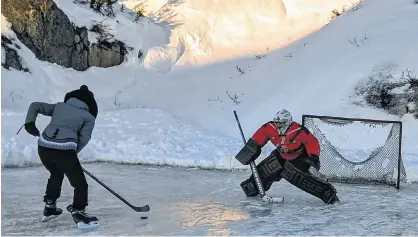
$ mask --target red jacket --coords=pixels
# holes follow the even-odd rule
[[[274,122],[268,122],[260,127],[254,134],[252,137],[257,143],[263,147],[269,140],[275,146],[282,157],[286,160],[293,160],[299,158],[305,151],[307,155],[315,155],[319,157],[320,153],[320,146],[317,139],[314,135],[310,133],[308,129],[304,128],[299,124],[293,121],[284,134],[280,134],[280,132],[277,128]]]

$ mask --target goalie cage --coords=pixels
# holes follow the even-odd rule
[[[394,186],[399,190],[400,182],[406,180],[406,174],[401,155],[402,133],[402,121],[396,121],[378,120],[355,118],[310,115],[302,115],[302,125],[315,135],[319,141],[320,145],[320,157],[321,167],[319,172],[311,167],[310,172],[319,178],[331,181],[347,183],[378,184],[385,184]],[[366,125],[380,125],[384,127],[392,124],[392,126],[384,145],[376,148],[365,160],[358,162],[350,161],[347,157],[343,157],[333,144],[328,140],[324,134],[315,123],[315,118],[328,125],[335,126],[344,126],[356,122],[360,122]],[[386,160],[390,162],[385,166],[383,165]]]

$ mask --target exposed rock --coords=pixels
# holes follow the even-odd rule
[[[87,35],[89,33],[85,27],[77,27],[73,25],[63,11],[59,9],[55,3],[51,0],[2,0],[2,13],[12,25],[12,29],[16,34],[20,41],[24,44],[35,54],[38,59],[82,71],[87,69],[91,66],[108,67],[118,65],[123,62],[126,51],[126,47],[120,47],[119,43],[114,44],[109,48],[106,44],[103,48],[101,43],[90,45]]]
[[[2,62],[2,66],[6,69],[14,68],[14,69],[22,71],[29,72],[29,69],[25,66],[24,66],[22,62],[22,58],[18,55],[18,53],[14,47],[20,47],[18,46],[13,44],[12,40],[2,35],[1,38],[1,45],[3,49],[5,52],[4,58],[4,62]]]
[[[79,28],[80,27],[74,27],[74,34],[72,38],[73,40],[73,46],[71,49],[71,61],[72,65],[71,67],[77,70],[85,70],[89,67],[88,56],[89,52],[89,48],[88,33],[87,28],[83,27]]]
[[[401,116],[409,112],[410,112],[409,106],[409,102],[408,101],[405,97],[407,97],[403,94],[399,94],[393,96],[390,106],[389,106],[386,108],[389,113],[392,114],[396,115]]]
[[[414,102],[412,102],[410,108],[411,108],[411,112],[413,112],[415,116],[415,118],[417,118],[418,120],[418,87],[416,87],[414,92],[413,99]]]
[[[2,13],[12,25],[12,29],[20,40],[40,59],[67,67],[71,67],[71,54],[74,36],[73,27],[68,18],[60,9],[58,9],[54,2],[50,0],[3,0]]]
[[[394,77],[393,76],[387,77],[383,74],[379,74],[379,77],[369,77],[369,80],[364,84],[359,85],[356,89],[356,93],[364,98],[366,103],[374,107],[382,109],[393,115],[402,116],[406,114],[414,114],[418,119],[418,78],[410,70],[405,70],[402,74],[400,81],[393,81]],[[389,77],[391,81],[387,80]]]
[[[121,53],[123,50],[123,45],[121,45],[117,42],[107,43],[101,42],[97,44],[95,43],[90,46],[90,51],[89,58],[90,66],[110,67],[114,65],[120,64],[124,59],[125,55]]]

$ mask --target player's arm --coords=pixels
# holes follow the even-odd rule
[[[30,104],[25,120],[25,124],[24,125],[27,132],[32,135],[38,137],[40,136],[40,133],[35,124],[38,114],[41,114],[47,116],[52,116],[56,104],[52,104],[41,102],[34,102]]]
[[[308,164],[312,166],[319,171],[320,167],[320,163],[319,159],[320,151],[320,146],[317,138],[306,128],[302,128],[302,131],[299,136],[301,136],[300,138],[303,144],[304,144],[305,150],[308,156],[305,160]]]
[[[268,132],[267,131],[269,123],[265,123],[255,132],[251,138],[253,140],[261,147],[264,147],[269,140]]]
[[[93,116],[90,117],[92,118],[88,118],[85,122],[79,133],[77,148],[76,152],[78,153],[87,145],[91,138],[95,124],[95,120]]]
[[[28,109],[27,115],[26,116],[25,123],[35,122],[38,115],[39,114],[41,114],[45,116],[52,116],[56,104],[52,104],[41,102],[34,102],[32,103],[31,103]]]
[[[266,131],[268,122],[266,123],[257,130],[254,134],[247,142],[237,155],[234,157],[244,165],[247,165],[258,158],[261,153],[261,150],[264,145],[269,141],[269,137],[267,135],[267,131]]]

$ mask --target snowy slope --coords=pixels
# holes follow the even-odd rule
[[[55,0],[58,6],[69,16],[70,20],[81,26],[91,26],[94,21],[102,21],[110,27],[117,38],[124,41],[129,45],[145,53],[145,57],[140,64],[150,70],[161,72],[167,72],[175,65],[200,65],[204,63],[211,62],[251,53],[251,54],[263,52],[268,48],[273,49],[284,46],[297,39],[310,33],[328,23],[332,17],[334,9],[340,12],[351,7],[361,0],[313,0],[309,1],[303,0],[290,1],[286,0],[270,0],[259,2],[250,0],[228,1],[211,0],[207,1],[191,0],[172,1],[168,0],[127,0],[119,1],[115,6],[117,18],[113,19],[104,17],[92,12],[86,5],[75,4],[71,1]],[[133,16],[129,14],[129,10],[140,4],[142,5],[148,18],[144,18],[136,24],[132,23]],[[120,11],[122,4],[125,11]],[[134,51],[132,59],[137,55]]]
[[[2,70],[2,127],[9,129],[10,123],[14,131],[2,132],[2,155],[11,154],[7,161],[11,165],[21,164],[26,161],[36,163],[37,158],[30,155],[20,156],[27,146],[31,155],[36,155],[32,145],[34,141],[28,138],[10,140],[24,118],[22,113],[33,100],[57,101],[62,99],[65,92],[77,88],[82,83],[86,84],[96,93],[100,109],[98,123],[102,124],[93,139],[91,148],[81,154],[84,160],[112,160],[130,162],[147,162],[143,157],[149,158],[149,163],[166,163],[182,165],[199,164],[205,167],[227,167],[232,157],[241,146],[240,137],[232,113],[233,108],[237,110],[247,137],[260,125],[271,118],[278,109],[284,107],[290,110],[298,122],[304,113],[398,120],[398,118],[368,107],[360,107],[353,104],[353,88],[367,77],[375,66],[388,62],[398,65],[395,72],[398,76],[403,68],[408,68],[418,71],[416,55],[418,48],[418,32],[410,31],[418,24],[418,6],[409,0],[367,0],[354,10],[348,12],[320,30],[279,50],[271,50],[257,58],[251,55],[219,61],[225,57],[210,53],[210,60],[196,53],[189,58],[183,54],[179,64],[184,66],[172,69],[174,59],[166,60],[156,54],[169,44],[173,42],[184,42],[193,31],[182,32],[180,27],[174,28],[165,39],[160,38],[168,31],[162,25],[153,23],[134,25],[128,17],[123,21],[122,15],[118,19],[123,25],[117,29],[118,36],[137,49],[144,48],[151,53],[140,63],[132,58],[120,66],[106,69],[92,68],[82,73],[36,60],[31,52],[24,46],[20,52],[33,74]],[[139,124],[148,124],[153,119],[165,125],[162,130],[174,125],[177,132],[181,130],[174,121],[180,121],[184,126],[197,131],[186,135],[175,143],[180,148],[176,150],[170,141],[183,133],[166,133],[169,139],[160,147],[168,154],[177,150],[163,162],[156,161],[162,155],[155,150],[141,149],[134,145],[128,149],[100,145],[110,138],[99,135],[105,132],[108,123],[116,127],[129,137],[115,136],[115,141],[132,139],[140,147],[148,147],[142,144],[155,144],[155,137],[150,135],[158,126],[151,127],[141,141],[137,137],[142,129]],[[401,118],[404,123],[404,137],[403,154],[409,180],[418,180],[418,166],[417,121],[409,116]],[[266,27],[259,37],[253,31],[245,46],[239,45],[231,50],[229,57],[246,54],[244,48],[260,44],[275,44],[272,27]],[[345,148],[354,152],[362,149],[358,144],[366,144],[371,148],[381,140],[371,137],[356,136],[359,131],[350,130],[347,136],[336,136],[336,143],[344,141]],[[208,31],[206,42],[198,47],[223,51],[222,41],[234,45],[239,44],[226,35],[223,41],[218,38],[226,33]],[[292,1],[282,1],[286,9],[286,19],[309,15],[301,10],[300,14],[294,10],[302,5],[291,5]],[[323,12],[326,16],[301,20],[301,26],[308,21],[319,21],[323,25],[330,16],[329,11],[337,5],[320,8],[310,16]],[[119,123],[111,123],[105,118],[117,119],[119,115],[128,120],[130,125],[134,124],[138,132],[131,132]],[[192,151],[182,154],[189,141],[204,152],[203,158],[194,158],[196,154]],[[57,1],[59,7],[67,6],[67,13],[85,11],[84,6],[71,10],[69,2]],[[132,32],[141,29],[147,29],[150,37],[137,38]],[[181,5],[175,6],[183,10],[184,17],[197,5]],[[200,40],[195,36],[193,43],[188,42],[179,48],[189,52],[201,52],[186,50]],[[301,28],[299,32],[287,32],[290,36],[311,32],[316,28],[312,26],[309,30]],[[91,24],[78,16],[73,14],[70,19],[79,24]],[[238,96],[237,104],[230,99],[227,93]],[[178,41],[170,37],[177,34],[185,37]],[[153,7],[157,9],[166,2],[157,1]],[[305,5],[307,12],[316,10],[312,5]],[[175,117],[176,119],[159,120],[158,113],[167,118]],[[222,14],[229,15],[232,8],[226,8]],[[355,37],[358,42],[358,47],[350,43]],[[252,5],[242,4],[248,9],[257,9]],[[118,155],[105,155],[118,149]],[[145,106],[159,110],[140,110]],[[267,3],[259,9],[272,8]],[[186,66],[197,61],[199,66]],[[9,115],[5,111],[10,111],[19,114]],[[208,129],[214,135],[205,135]],[[285,31],[292,27],[288,27],[278,28]],[[12,155],[18,150],[19,157]],[[219,11],[214,7],[207,10]],[[180,54],[173,53],[175,59]],[[205,134],[200,138],[195,134]],[[299,3],[303,5],[304,1],[294,1]],[[139,114],[146,113],[145,118]],[[209,61],[213,63],[201,64]],[[231,163],[229,167],[236,167]]]

